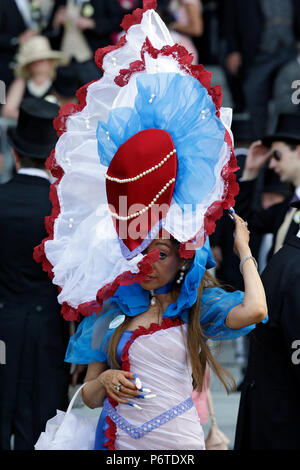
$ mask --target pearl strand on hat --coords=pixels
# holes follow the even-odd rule
[[[120,220],[125,220],[123,221],[129,220],[143,214],[147,211],[154,205],[157,200],[167,189],[170,185],[176,181],[176,180],[177,179],[173,178],[168,182],[167,182],[163,188],[159,191],[149,205],[141,210],[135,213],[128,216],[121,216],[117,214],[110,211],[111,215],[117,219]]]
[[[136,181],[144,176],[145,176],[156,170],[164,164],[172,155],[176,153],[176,149],[175,149],[169,153],[161,162],[147,170],[144,171],[136,176],[131,178],[121,179],[114,177],[112,177],[107,174],[104,176],[110,181],[120,183],[127,183]]]

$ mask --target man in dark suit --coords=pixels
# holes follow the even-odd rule
[[[281,182],[288,183],[293,187],[293,200],[300,199],[300,116],[296,115],[283,114],[279,116],[275,132],[273,134],[266,136],[260,141],[254,142],[250,147],[246,158],[245,165],[242,177],[239,181],[240,189],[239,195],[236,199],[236,212],[248,222],[249,230],[263,234],[268,233],[274,233],[274,241],[270,254],[274,254],[283,244],[285,240],[287,240],[298,231],[298,222],[294,220],[295,213],[296,209],[289,206],[291,199],[287,197],[282,203],[272,205],[269,209],[261,210],[254,210],[251,206],[251,202],[254,196],[256,179],[261,169],[269,162],[269,168],[273,169],[279,177]]]
[[[12,435],[14,435],[14,450],[34,449],[33,448],[48,419],[52,418],[58,409],[64,410],[68,403],[67,395],[69,375],[68,365],[63,362],[69,336],[67,323],[62,319],[57,301],[57,290],[39,264],[33,260],[33,250],[47,235],[44,225],[45,216],[49,216],[51,212],[51,204],[49,199],[50,177],[45,167],[45,161],[56,142],[57,138],[53,126],[53,119],[58,115],[58,106],[40,99],[26,99],[21,105],[17,128],[9,131],[15,157],[17,174],[7,183],[0,185],[0,339],[4,342],[6,349],[6,357],[5,364],[0,364],[0,449],[10,449]]]
[[[227,53],[226,64],[227,68],[234,77],[240,72],[243,83],[246,105],[251,117],[252,140],[259,139],[267,130],[266,126],[268,121],[268,103],[271,96],[272,87],[276,74],[281,67],[298,56],[296,45],[300,37],[300,0],[253,0],[249,1],[231,0],[223,1],[224,14],[222,24]]]
[[[4,81],[7,90],[14,77],[13,74],[13,60],[19,46],[22,43],[37,33],[36,28],[36,24],[32,16],[31,0],[1,0],[0,5],[0,80]]]
[[[289,239],[279,251],[273,256],[262,275],[262,281],[265,289],[268,308],[269,321],[265,324],[258,325],[250,335],[250,343],[248,365],[245,379],[242,388],[234,450],[299,450],[300,434],[299,426],[300,416],[300,292],[300,229],[298,234]],[[296,201],[295,207],[299,212],[300,202]]]
[[[81,83],[80,86],[97,79],[101,77],[101,73],[94,61],[94,55],[97,49],[108,46],[112,43],[112,33],[120,31],[120,25],[123,15],[121,9],[117,0],[89,0],[78,2],[74,0],[55,0],[53,10],[47,26],[44,30],[44,34],[48,36],[53,48],[58,50],[62,49],[77,60],[77,67]],[[70,41],[70,27],[75,33]],[[70,17],[72,14],[72,26],[70,26]],[[77,47],[74,43],[74,36],[77,43]]]

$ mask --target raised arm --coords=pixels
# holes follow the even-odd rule
[[[2,111],[2,116],[13,119],[18,119],[20,105],[25,91],[26,83],[23,78],[16,78],[11,85],[9,89],[7,97],[6,102],[3,106]]]
[[[232,308],[229,312],[226,318],[226,325],[230,328],[235,329],[239,329],[255,323],[259,323],[265,319],[267,315],[267,306],[264,288],[258,272],[249,247],[249,232],[245,224],[241,218],[235,214],[234,215],[236,225],[235,236],[234,251],[239,257],[241,261],[244,260],[241,268],[245,287],[245,295],[242,303]]]
[[[183,24],[180,22],[174,22],[171,28],[180,33],[189,35],[197,37],[202,35],[204,27],[203,26],[203,19],[202,14],[199,10],[197,6],[192,2],[185,1],[183,5],[185,9],[188,20],[188,24]]]

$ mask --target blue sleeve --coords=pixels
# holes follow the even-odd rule
[[[99,315],[95,313],[92,315],[83,319],[79,325],[75,334],[70,338],[65,357],[65,362],[76,364],[88,364],[92,362],[108,362],[108,349],[109,341],[115,329],[110,327],[111,322],[120,314],[120,310],[115,307],[111,306]]]
[[[240,329],[231,329],[226,324],[226,318],[230,310],[243,302],[244,292],[239,291],[231,292],[227,292],[220,288],[215,287],[213,288],[208,288],[203,290],[201,302],[201,308],[200,321],[205,335],[210,339],[215,341],[220,340],[231,340],[248,334],[257,326],[254,324],[248,326]],[[264,323],[268,321],[268,317],[262,322]]]

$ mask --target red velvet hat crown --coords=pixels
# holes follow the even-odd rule
[[[166,216],[170,205],[175,185],[177,169],[176,149],[169,133],[160,129],[146,129],[136,134],[121,145],[110,163],[106,176],[106,189],[107,197],[115,227],[119,237],[130,251],[136,249],[147,236],[150,230],[162,219]]]

